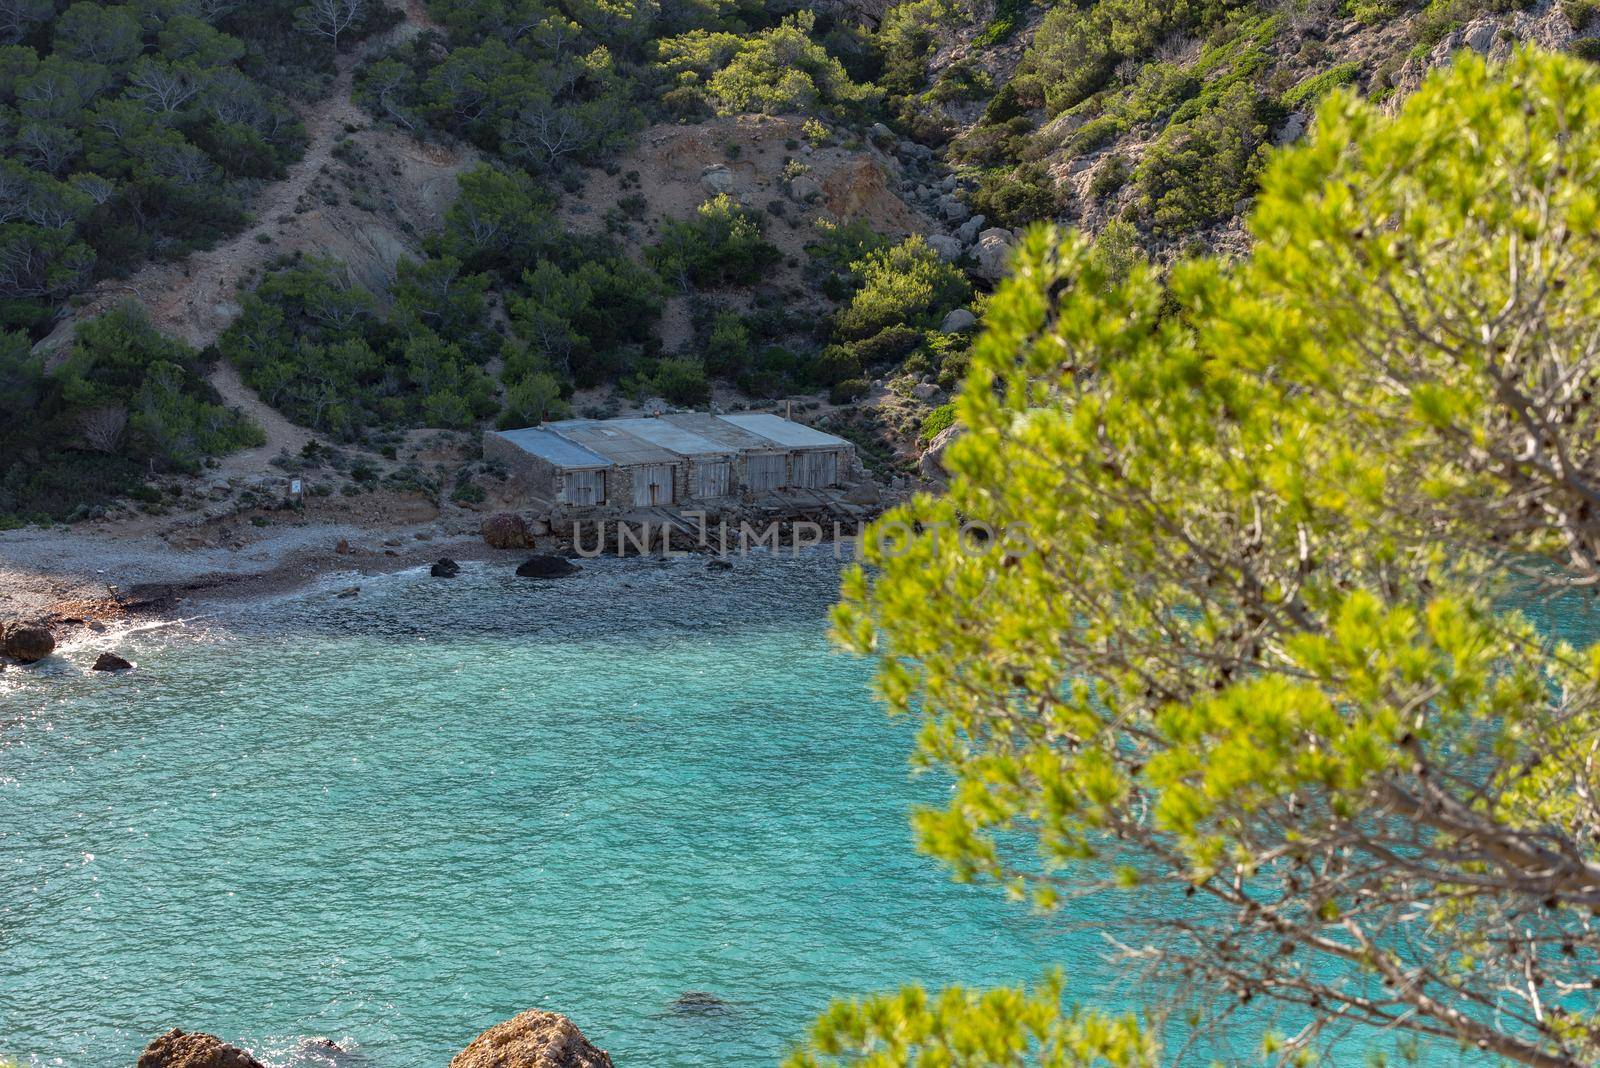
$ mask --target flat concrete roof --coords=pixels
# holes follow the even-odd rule
[[[682,457],[659,446],[621,430],[612,429],[613,421],[585,420],[568,420],[546,424],[546,429],[620,466],[671,464],[679,462]]]
[[[716,416],[705,413],[674,413],[661,416],[662,419],[739,452],[771,452],[781,449],[778,444],[768,439],[744,430]]]
[[[739,428],[791,449],[822,448],[834,449],[852,446],[846,440],[779,416],[767,413],[735,413],[716,417]]]
[[[619,429],[645,441],[681,455],[693,457],[715,456],[729,458],[737,451],[734,446],[713,440],[683,425],[665,418],[630,417],[609,420],[605,426]]]
[[[497,435],[527,452],[563,469],[576,470],[601,469],[613,466],[611,461],[565,438],[537,426],[515,430],[495,431]]]

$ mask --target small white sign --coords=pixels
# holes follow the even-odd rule
[[[300,495],[302,492],[302,481],[299,479],[292,479],[290,485],[291,494],[296,495]]]

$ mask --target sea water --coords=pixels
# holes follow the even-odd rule
[[[961,885],[913,847],[908,811],[946,799],[947,781],[909,773],[914,723],[889,720],[869,697],[870,664],[830,649],[824,632],[839,565],[822,549],[802,557],[764,555],[712,573],[699,560],[596,560],[577,577],[549,582],[515,579],[504,566],[471,566],[455,581],[410,572],[362,581],[358,597],[336,596],[347,579],[268,603],[213,610],[183,626],[90,640],[37,668],[0,674],[0,1054],[39,1064],[128,1066],[148,1039],[172,1026],[213,1032],[287,1065],[306,1036],[329,1036],[376,1068],[440,1067],[482,1029],[532,1006],[567,1013],[624,1068],[774,1065],[832,998],[919,982],[987,984],[1033,979],[1062,966],[1072,998],[1120,1008],[1123,977],[1102,934],[1136,898],[1040,918],[988,886]],[[108,643],[139,664],[131,674],[90,673],[86,666]],[[1209,1040],[1208,1055],[1253,1059],[1250,1039],[1229,1054]]]

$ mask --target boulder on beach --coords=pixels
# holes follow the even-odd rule
[[[561,556],[542,554],[531,557],[516,569],[517,577],[534,578],[556,578],[574,575],[582,570],[581,566]]]
[[[137,1059],[136,1068],[263,1068],[262,1064],[247,1051],[224,1042],[215,1036],[199,1032],[186,1033],[175,1028],[151,1042]]]
[[[591,1044],[573,1022],[560,1014],[535,1009],[526,1011],[485,1031],[450,1061],[449,1068],[615,1068],[607,1053]]]
[[[450,558],[446,557],[438,560],[430,567],[430,575],[434,577],[446,577],[450,578],[457,577],[460,572],[460,564]]]
[[[844,502],[848,504],[866,507],[878,506],[882,500],[881,492],[875,483],[868,481],[864,481],[849,488],[843,497]]]
[[[509,513],[498,513],[485,518],[481,530],[484,541],[492,548],[501,549],[531,548],[534,543],[534,537],[527,524],[520,516]]]
[[[0,624],[0,654],[23,663],[34,663],[47,657],[54,651],[55,641],[50,632],[43,627],[21,623]]]
[[[104,652],[99,655],[91,669],[95,671],[107,671],[111,672],[131,670],[134,666],[131,662],[114,653]]]

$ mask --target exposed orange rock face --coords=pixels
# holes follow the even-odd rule
[[[175,1028],[151,1042],[139,1057],[135,1068],[263,1068],[262,1064],[246,1051],[224,1042],[215,1036],[198,1032],[187,1033]]]
[[[528,1010],[485,1031],[451,1060],[449,1068],[615,1068],[607,1052],[596,1048],[569,1019],[559,1014],[540,1010]]]

